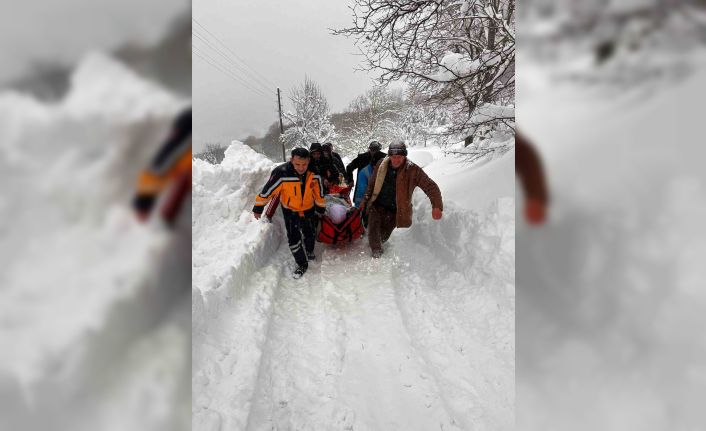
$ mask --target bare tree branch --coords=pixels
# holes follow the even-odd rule
[[[513,105],[515,81],[507,75],[514,74],[515,48],[514,19],[514,0],[355,0],[352,9],[353,22],[350,27],[333,31],[333,33],[353,38],[365,59],[360,69],[380,72],[379,83],[384,86],[401,79],[408,83],[415,94],[421,95],[426,102],[443,107],[450,112],[450,122],[446,130],[449,135],[472,134],[476,128],[472,123],[477,109],[487,103]],[[497,127],[506,128],[506,119],[498,117]]]

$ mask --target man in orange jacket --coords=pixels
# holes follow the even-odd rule
[[[191,135],[192,127],[192,112],[190,108],[180,113],[180,114],[173,124],[170,134],[147,168],[140,173],[137,186],[137,192],[133,200],[133,207],[139,220],[144,221],[149,217],[159,197],[166,190],[170,190],[168,195],[161,206],[161,216],[168,225],[172,226],[191,189],[192,145]]]
[[[289,247],[295,259],[297,266],[293,274],[293,278],[299,278],[308,270],[308,261],[316,259],[314,252],[316,229],[318,222],[317,214],[322,216],[325,212],[324,185],[321,176],[309,170],[310,154],[306,148],[293,148],[290,161],[275,168],[261,192],[256,197],[253,213],[256,219],[260,218],[265,207],[272,198],[279,196],[281,206],[288,238]]]

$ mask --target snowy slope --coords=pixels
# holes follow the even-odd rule
[[[518,91],[518,120],[543,153],[554,198],[551,223],[539,230],[520,226],[517,233],[518,327],[517,332],[518,422],[524,430],[568,429],[587,430],[625,430],[704,429],[704,415],[701,400],[706,399],[706,343],[703,334],[706,297],[703,290],[706,205],[704,198],[703,95],[706,88],[706,63],[703,56],[690,62],[691,73],[676,81],[667,76],[646,87],[608,96],[599,88],[583,88],[575,83],[558,84],[549,70],[525,61]]]
[[[514,148],[495,160],[481,160],[476,162],[470,170],[468,164],[462,158],[450,157],[444,157],[444,149],[432,147],[430,148],[409,148],[409,158],[424,169],[437,183],[444,193],[444,197],[462,208],[479,212],[485,210],[488,204],[501,197],[515,197]]]
[[[384,257],[372,261],[365,239],[340,249],[317,244],[317,258],[301,281],[290,278],[293,263],[279,214],[271,224],[254,220],[250,212],[256,195],[274,165],[242,143],[233,142],[222,165],[212,166],[196,159],[194,166],[193,227],[194,231],[192,421],[193,430],[327,429],[394,430],[459,429],[500,430],[514,427],[514,201],[512,189],[485,202],[482,211],[473,212],[464,207],[481,203],[479,198],[471,202],[455,181],[468,181],[468,190],[478,190],[495,185],[470,182],[471,177],[489,178],[467,166],[440,183],[445,199],[444,220],[432,221],[429,200],[419,191],[415,193],[414,227],[394,232]],[[437,149],[424,149],[409,154],[430,172],[441,171],[456,163]],[[502,160],[493,162],[499,168],[509,162]]]
[[[0,221],[2,271],[0,275],[0,404],[0,429],[25,429],[90,430],[101,429],[179,429],[179,412],[189,400],[183,380],[188,369],[189,330],[188,323],[188,262],[190,246],[188,237],[169,235],[157,226],[139,226],[128,208],[139,169],[145,165],[168,129],[171,118],[184,103],[107,57],[97,53],[87,57],[73,74],[71,92],[58,104],[45,104],[18,93],[0,93]]]

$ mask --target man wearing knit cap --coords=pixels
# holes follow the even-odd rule
[[[406,145],[400,141],[390,145],[387,157],[377,163],[367,187],[361,207],[368,207],[368,238],[373,258],[379,258],[383,252],[382,244],[388,240],[395,227],[405,228],[411,226],[413,213],[412,202],[413,191],[416,187],[420,187],[430,200],[432,205],[432,219],[437,220],[442,218],[443,204],[440,189],[434,181],[429,178],[422,168],[407,159],[407,152]]]
[[[367,188],[369,178],[377,162],[384,158],[385,154],[381,151],[382,147],[378,141],[373,141],[369,144],[368,151],[360,154],[346,167],[345,174],[346,180],[349,185],[354,185],[353,174],[354,169],[358,171],[354,191],[354,202],[355,206],[360,206],[365,192]],[[367,215],[364,213],[364,224],[367,224]]]
[[[339,171],[333,163],[331,158],[327,159],[323,157],[323,146],[317,142],[313,142],[310,147],[309,150],[311,157],[309,168],[311,171],[320,176],[324,181],[325,190],[328,190],[329,185],[339,183]]]
[[[339,153],[335,152],[332,143],[328,142],[322,145],[322,156],[324,160],[330,160],[335,167],[339,174],[346,175],[345,166]]]

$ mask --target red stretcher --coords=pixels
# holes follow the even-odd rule
[[[317,241],[327,244],[345,244],[359,239],[365,231],[362,220],[361,209],[352,207],[348,212],[346,217],[341,223],[335,224],[329,217],[325,215],[321,218],[321,228],[317,236]],[[329,187],[329,194],[339,195],[342,198],[349,204],[351,204],[350,196],[351,186],[342,186],[334,185]],[[279,196],[275,196],[269,204],[265,212],[266,217],[271,220],[279,203]]]

